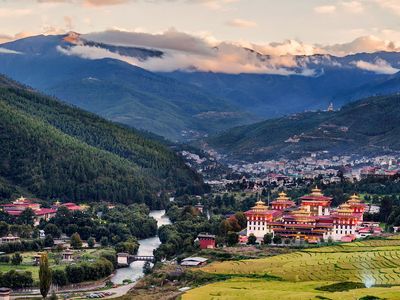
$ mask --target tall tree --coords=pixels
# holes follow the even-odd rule
[[[40,291],[43,298],[46,298],[48,293],[50,289],[52,277],[51,275],[51,271],[49,267],[48,258],[47,253],[43,253],[45,254],[42,254],[40,260],[39,279]]]
[[[17,220],[20,224],[29,225],[33,226],[34,224],[34,219],[35,215],[34,211],[30,208],[26,208],[21,214],[18,218],[18,220]]]
[[[70,246],[76,249],[77,249],[82,247],[82,241],[80,236],[78,232],[74,233],[71,237]]]

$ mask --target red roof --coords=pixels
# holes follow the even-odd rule
[[[82,208],[74,203],[69,203],[71,202],[62,204],[62,206],[66,207],[70,210],[82,210],[80,209]]]
[[[353,242],[351,241],[355,240],[355,236],[353,235],[348,235],[341,237],[341,242]]]
[[[57,210],[49,208],[42,208],[40,209],[35,211],[35,215],[37,216],[49,214],[54,214],[58,211]]]
[[[307,195],[300,197],[301,200],[318,201],[332,201],[333,198],[325,196],[318,196]]]
[[[23,211],[19,210],[21,211],[13,210],[9,210],[11,211],[7,211],[8,214],[13,216],[17,216],[21,215]]]
[[[281,211],[277,210],[273,210],[257,211],[250,210],[243,213],[247,216],[248,215],[269,215],[276,216],[281,214]]]
[[[361,228],[357,231],[360,233],[378,233],[382,232],[382,228],[378,227],[364,227],[366,228]]]

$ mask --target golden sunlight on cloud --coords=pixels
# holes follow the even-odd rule
[[[21,17],[26,16],[32,13],[33,12],[29,9],[14,9],[0,8],[0,18],[8,18]]]
[[[324,5],[322,6],[318,6],[314,8],[314,12],[315,12],[319,14],[327,14],[334,13],[336,10],[336,6],[332,5]]]
[[[231,20],[227,22],[227,25],[234,27],[245,28],[257,27],[257,23],[253,21],[241,19],[240,18],[236,18],[236,19]]]
[[[111,5],[116,5],[126,3],[130,1],[128,0],[84,0],[83,3],[85,6],[94,7],[104,6]]]

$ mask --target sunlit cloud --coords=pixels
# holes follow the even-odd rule
[[[0,18],[8,18],[21,17],[26,16],[31,14],[33,12],[29,9],[16,9],[0,8]]]
[[[341,7],[347,12],[354,13],[358,14],[364,12],[365,9],[363,3],[362,3],[359,1],[345,1],[340,3]]]
[[[314,12],[320,14],[330,14],[335,12],[336,10],[336,6],[332,5],[322,5],[324,6],[320,6],[314,7]]]
[[[390,12],[400,15],[400,1],[396,0],[374,0],[374,2],[382,8],[383,8]]]
[[[393,67],[386,61],[382,59],[378,59],[373,63],[372,63],[361,60],[353,62],[351,63],[353,64],[359,68],[364,70],[369,71],[380,74],[394,74],[400,71],[399,69]]]
[[[234,27],[244,28],[255,27],[257,26],[257,23],[253,21],[237,18],[238,19],[234,19],[227,22],[227,25]]]
[[[0,34],[0,43],[4,43],[12,41],[19,39],[21,39],[32,35],[32,33],[28,32],[21,32],[14,35],[2,34]]]

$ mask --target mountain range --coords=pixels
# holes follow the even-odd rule
[[[16,80],[48,94],[53,95],[64,101],[102,116],[110,120],[153,132],[175,140],[190,138],[194,135],[210,133],[233,126],[250,122],[249,115],[241,112],[225,100],[215,96],[195,86],[188,84],[151,72],[116,59],[108,58],[92,60],[66,54],[62,50],[74,45],[72,35],[58,35],[56,36],[35,36],[4,44],[0,47],[9,51],[0,51],[0,72]],[[110,46],[88,42],[89,45],[99,47],[135,56],[141,59],[154,55],[161,55],[162,52],[137,48]]]
[[[177,71],[167,74],[169,76],[213,92],[218,97],[229,99],[230,103],[252,114],[265,119],[308,110],[326,109],[331,102],[336,107],[340,107],[345,104],[368,96],[379,95],[385,95],[400,91],[400,86],[398,82],[400,66],[400,53],[394,52],[377,52],[375,53],[362,53],[340,57],[329,55],[295,56],[291,58],[294,66],[287,70],[298,73],[290,75],[266,74],[251,74],[247,73],[235,74],[204,72],[187,72]],[[307,76],[301,74],[301,70],[307,70],[311,73]]]
[[[252,123],[270,118],[275,118],[300,112],[326,109],[331,102],[337,108],[364,97],[393,94],[400,91],[400,52],[357,53],[341,57],[326,54],[287,56],[264,55],[253,50],[245,48],[240,49],[242,55],[255,65],[265,67],[267,72],[204,72],[194,65],[184,69],[166,70],[143,69],[155,60],[161,65],[171,63],[171,51],[161,48],[114,44],[103,42],[89,36],[70,33],[65,35],[35,36],[0,45],[0,72],[23,83],[48,94],[53,95],[66,102],[97,114],[110,120],[155,133],[175,141],[187,141],[218,133],[233,127]],[[223,50],[223,45],[208,50],[207,55],[216,55]]]
[[[44,95],[0,75],[0,198],[9,198],[15,195],[31,195],[46,199],[58,198],[63,200],[86,201],[95,201],[104,200],[129,204],[134,202],[145,203],[152,207],[161,207],[160,198],[156,197],[160,190],[170,190],[202,187],[202,178],[193,171],[172,151],[163,145],[144,136],[136,130],[113,123],[95,115],[62,103],[55,99]]]
[[[331,155],[342,154],[373,155],[400,152],[400,95],[396,95],[372,97],[353,102],[343,106],[339,111],[323,111],[299,113],[288,116],[261,122],[246,126],[236,127],[221,134],[207,139],[207,144],[226,154],[231,158],[251,161],[255,161],[285,157],[299,157],[307,155],[313,152],[325,152]]]

